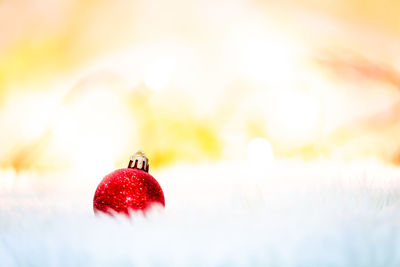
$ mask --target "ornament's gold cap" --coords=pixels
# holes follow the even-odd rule
[[[130,159],[128,166],[128,168],[134,168],[142,170],[148,172],[149,168],[149,161],[144,152],[139,150],[139,151],[136,152],[136,154],[131,156]]]

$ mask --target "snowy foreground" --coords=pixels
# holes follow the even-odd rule
[[[94,216],[92,209],[92,199],[96,187],[103,175],[64,174],[60,175],[24,173],[16,174],[11,171],[0,171],[0,266],[7,266],[339,266],[400,266],[400,169],[373,162],[353,163],[349,164],[324,162],[278,162],[266,169],[255,169],[245,165],[226,163],[195,165],[181,165],[155,172],[150,171],[165,191],[166,210],[153,210],[147,217],[137,214],[130,218],[122,217]]]

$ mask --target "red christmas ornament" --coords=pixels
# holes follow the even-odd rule
[[[98,186],[95,193],[93,203],[94,212],[104,212],[112,215],[113,212],[129,214],[129,210],[140,210],[144,211],[152,205],[158,203],[165,207],[165,201],[163,192],[157,181],[148,173],[149,167],[148,159],[145,156],[143,152],[139,151],[135,155],[131,157],[127,168],[119,169],[105,176]]]

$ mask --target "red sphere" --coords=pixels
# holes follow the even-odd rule
[[[122,169],[118,169],[104,177],[104,178],[98,186],[94,195],[93,206],[95,213],[100,211],[110,214],[114,212],[120,213],[124,213],[128,215],[130,210],[140,210],[144,211],[152,205],[158,203],[165,207],[165,201],[163,192],[158,182],[147,172],[136,168],[124,168]]]

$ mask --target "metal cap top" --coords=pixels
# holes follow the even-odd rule
[[[148,159],[143,152],[139,150],[136,154],[131,156],[130,159],[128,166],[128,168],[134,168],[142,170],[148,172],[149,168],[149,161]]]

